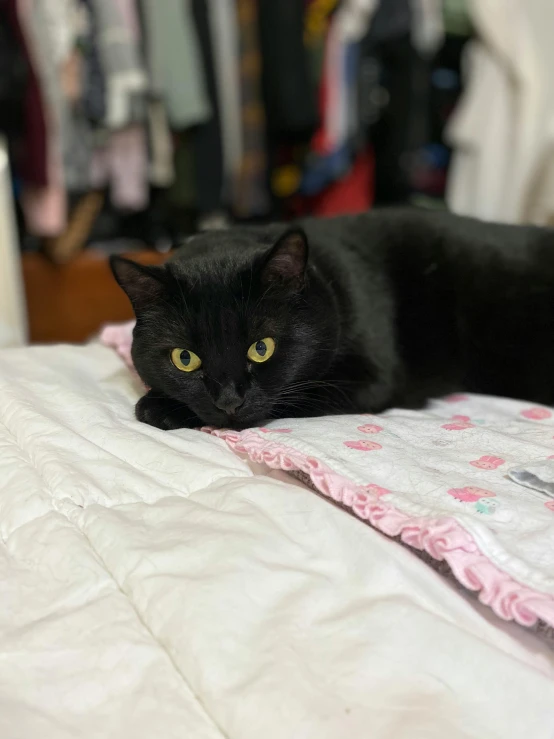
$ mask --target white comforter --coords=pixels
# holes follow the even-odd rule
[[[304,488],[254,469],[227,449],[223,441],[194,431],[164,432],[136,423],[132,410],[138,391],[121,361],[106,348],[93,346],[24,349],[0,352],[0,738],[5,739],[118,738],[341,739],[552,738],[554,734],[554,657],[535,637],[486,615],[410,553]]]

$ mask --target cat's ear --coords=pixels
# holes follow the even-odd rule
[[[110,266],[115,279],[130,299],[135,312],[142,310],[159,300],[164,290],[164,282],[165,268],[145,266],[119,256],[111,256],[110,261]]]
[[[281,284],[298,290],[304,285],[308,255],[308,242],[305,232],[299,228],[292,228],[283,234],[267,254],[262,267],[261,278],[263,283],[267,285],[274,284]]]

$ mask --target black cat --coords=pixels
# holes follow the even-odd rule
[[[242,428],[273,418],[359,412],[377,412],[391,406],[418,407],[429,397],[460,390],[514,397],[547,404],[554,403],[554,230],[488,224],[447,214],[405,210],[390,210],[332,219],[307,220],[294,227],[272,226],[265,229],[240,229],[198,235],[178,250],[163,267],[145,267],[115,256],[110,262],[115,276],[131,300],[137,317],[132,355],[138,373],[151,390],[136,404],[137,419],[164,429],[210,425]]]

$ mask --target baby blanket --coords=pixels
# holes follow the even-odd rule
[[[491,607],[499,617],[533,627],[539,620],[554,628],[554,484],[554,410],[513,400],[459,394],[432,402],[425,411],[392,410],[379,416],[357,415],[278,421],[244,431],[204,429],[221,437],[236,451],[274,468],[305,473],[315,488],[388,536],[400,536],[403,542],[439,560],[445,560],[462,586],[478,592],[481,601]],[[116,349],[131,368],[130,348],[133,323],[104,328],[100,341]]]
[[[277,469],[298,470],[308,475],[314,487],[388,536],[400,536],[403,542],[448,563],[455,577],[465,587],[479,592],[480,600],[491,607],[499,617],[532,627],[539,619],[554,627],[554,496],[545,485],[529,486],[528,480],[536,466],[549,467],[554,478],[554,434],[554,411],[512,400],[464,395],[456,395],[432,402],[425,411],[392,410],[380,416],[357,415],[275,421],[265,427],[243,431],[211,430],[237,451]]]

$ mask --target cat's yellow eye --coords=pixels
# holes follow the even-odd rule
[[[266,338],[253,343],[248,350],[247,355],[250,360],[257,363],[262,363],[271,358],[275,350],[275,341],[271,338]]]
[[[192,372],[200,368],[202,363],[200,358],[193,352],[186,349],[176,348],[171,351],[171,360],[175,367],[181,371],[188,372]]]

